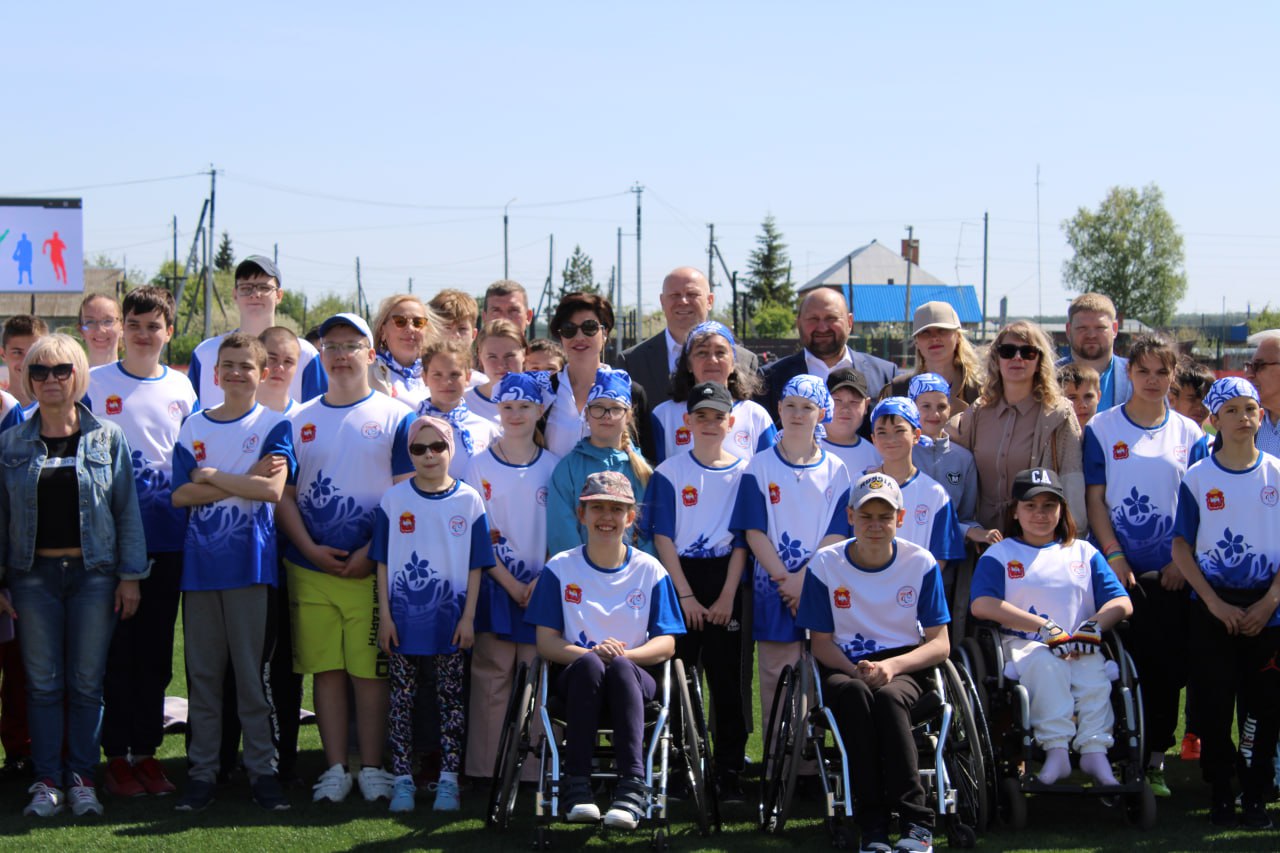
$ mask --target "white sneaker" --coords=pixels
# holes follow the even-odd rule
[[[51,817],[61,812],[64,806],[64,796],[61,790],[48,784],[44,781],[36,781],[28,790],[33,796],[30,802],[23,810],[24,816]]]
[[[73,784],[70,788],[68,797],[70,801],[73,814],[78,817],[89,815],[101,815],[105,812],[97,796],[95,787],[90,784],[84,784],[84,780],[77,774],[72,775]]]
[[[334,803],[342,802],[351,790],[353,782],[351,774],[340,764],[335,764],[322,774],[313,788],[313,801],[318,802],[328,800]]]
[[[394,794],[396,776],[380,768],[370,767],[363,767],[358,774],[358,783],[360,791],[366,801],[373,802],[379,799],[391,799]]]

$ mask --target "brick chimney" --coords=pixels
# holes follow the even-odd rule
[[[901,257],[913,264],[919,266],[919,239],[901,239]]]

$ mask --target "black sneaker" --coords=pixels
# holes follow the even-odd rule
[[[564,810],[567,821],[571,823],[593,823],[601,820],[601,814],[599,808],[594,801],[594,795],[589,777],[567,777],[561,798],[564,805]]]
[[[1239,823],[1234,798],[1222,799],[1218,798],[1211,805],[1209,815],[1210,820],[1213,825],[1222,828],[1235,828]]]
[[[1244,800],[1240,825],[1245,828],[1256,830],[1272,829],[1273,823],[1267,812],[1265,802],[1259,801]]]
[[[202,810],[213,802],[216,789],[215,783],[203,780],[189,779],[185,790],[175,807],[175,810],[185,812],[194,812]]]
[[[284,794],[278,777],[273,774],[259,777],[251,783],[251,795],[254,802],[261,807],[270,811],[284,811],[290,809],[290,803]]]
[[[720,802],[727,804],[736,804],[745,802],[745,797],[741,783],[740,774],[733,770],[724,770],[719,773],[717,782]]]
[[[644,814],[648,799],[648,790],[642,779],[625,778],[618,782],[615,791],[613,803],[603,819],[605,826],[617,829],[633,830],[638,826],[640,818]]]

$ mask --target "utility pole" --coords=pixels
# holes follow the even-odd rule
[[[517,200],[514,196],[504,205],[503,220],[503,257],[504,261],[503,276],[504,279],[509,278],[508,230],[508,225],[509,221],[508,214],[508,207]]]
[[[984,212],[983,253],[982,284],[983,288],[982,305],[981,339],[985,341],[986,337],[988,282],[988,247],[989,225],[989,212]]]
[[[278,266],[278,243],[273,243],[273,263]]]
[[[1042,283],[1041,274],[1041,238],[1040,215],[1040,164],[1036,166],[1036,215],[1037,259],[1037,280],[1038,306],[1037,323],[1043,323]]]
[[[209,172],[211,180],[208,233],[205,256],[205,285],[206,283],[204,306],[204,335],[206,339],[212,336],[211,320],[212,316],[212,304],[214,285],[214,278],[210,256],[215,237],[214,224],[216,189],[216,170],[211,163]]]
[[[911,345],[912,312],[911,307],[911,284],[912,258],[914,251],[913,226],[909,225],[905,227],[908,233],[907,250],[907,266],[904,314],[904,357],[909,354]]]
[[[708,259],[707,280],[708,280],[709,290],[714,291],[714,263],[715,245],[714,224],[708,224],[709,234]]]
[[[408,293],[411,294],[413,293],[413,278],[409,276],[408,281]]]
[[[623,301],[622,246],[623,231],[620,225],[617,229],[617,252],[616,277],[617,299],[614,303],[616,322],[621,322],[624,316]],[[624,347],[623,331],[620,327],[617,331],[620,347]]]
[[[354,307],[354,312],[360,314],[363,304],[363,294],[361,276],[361,268],[359,255],[355,260],[355,268],[357,284],[357,296],[356,303]]]
[[[642,322],[643,318],[642,278],[641,271],[641,199],[644,188],[637,181],[630,191],[636,194],[636,244],[637,248],[636,267],[636,275],[637,279],[636,288],[637,297],[635,314],[636,318],[635,339],[637,343],[641,340],[643,333]]]
[[[174,214],[172,226],[173,254],[173,274],[170,283],[170,290],[176,294],[178,292],[177,287],[178,272],[177,261],[177,218]]]

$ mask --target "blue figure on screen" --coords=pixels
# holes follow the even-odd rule
[[[42,243],[42,255],[48,253],[54,271],[55,279],[65,284],[67,283],[67,273],[63,257],[63,253],[66,248],[65,242],[61,240],[56,229],[51,237]]]
[[[18,264],[19,279],[18,284],[22,284],[22,276],[25,271],[28,284],[33,284],[32,276],[33,246],[25,231],[17,243],[12,257]]]

